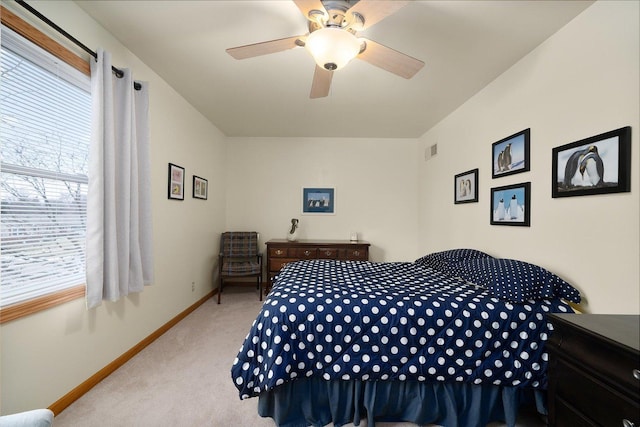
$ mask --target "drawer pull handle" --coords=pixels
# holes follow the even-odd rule
[[[638,380],[640,380],[640,370],[637,369],[633,369],[633,377]]]
[[[353,252],[354,256],[359,256],[360,254],[361,253],[357,250],[356,250]]]
[[[624,426],[622,427],[635,427],[635,423],[626,419],[623,419],[622,425]]]
[[[304,252],[305,256],[309,256],[310,254],[310,252],[311,251],[307,250]]]
[[[283,251],[281,250],[276,250],[276,254],[278,255],[282,255],[283,253]]]
[[[325,254],[327,256],[331,256],[332,252],[331,254],[331,251],[326,251]]]

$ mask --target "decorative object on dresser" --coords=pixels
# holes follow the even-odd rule
[[[291,218],[291,226],[287,235],[287,240],[290,241],[295,241],[297,240],[299,225],[299,220],[295,218]]]
[[[256,285],[259,292],[259,299],[262,300],[262,255],[259,251],[258,244],[258,232],[253,232],[236,231],[234,232],[225,232],[221,234],[219,262],[219,275],[220,281],[218,291],[218,299],[217,303],[220,304],[223,287],[227,280],[248,277],[255,277],[257,282]]]
[[[640,315],[556,314],[549,314],[548,318],[554,329],[547,344],[549,356],[549,384],[548,391],[549,425],[558,427],[569,426],[612,426],[629,427],[640,426]]]
[[[281,239],[273,239],[266,242],[267,248],[267,262],[268,288],[270,289],[272,283],[272,279],[280,270],[286,264],[295,261],[313,259],[356,260],[363,261],[368,261],[370,243],[363,241],[354,242],[347,240],[300,240],[293,242]]]

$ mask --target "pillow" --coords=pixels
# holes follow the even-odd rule
[[[465,280],[488,289],[498,298],[512,302],[521,303],[531,299],[535,300],[544,299],[563,298],[576,303],[580,303],[580,293],[569,284],[554,274],[539,266],[521,261],[510,259],[482,258],[458,262],[458,275]]]
[[[415,264],[422,266],[431,268],[448,274],[457,275],[457,264],[461,261],[480,258],[492,258],[491,256],[478,250],[464,248],[466,249],[454,249],[437,252],[426,255],[414,261]]]
[[[548,272],[551,282],[552,280],[554,291],[554,295],[577,304],[581,303],[581,296],[579,291],[571,285],[559,277],[550,272]]]

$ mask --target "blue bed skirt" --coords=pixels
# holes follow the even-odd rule
[[[324,380],[317,378],[305,378],[285,383],[270,391],[261,393],[259,397],[258,412],[260,416],[272,418],[279,427],[325,426],[333,422],[336,427],[351,423],[358,425],[365,418],[369,427],[375,426],[375,422],[410,422],[420,425],[434,424],[446,427],[483,427],[493,421],[505,422],[509,426],[514,426],[519,408],[524,405],[534,405],[539,413],[546,414],[545,395],[541,391],[489,385],[476,385],[461,383],[443,383],[429,384],[405,381],[401,382]]]

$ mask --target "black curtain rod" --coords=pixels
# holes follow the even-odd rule
[[[24,8],[61,34],[89,54],[95,59],[97,60],[97,53],[93,51],[63,29],[49,19],[38,11],[32,7],[23,0],[15,0],[18,4]],[[120,78],[124,75],[123,71],[113,66],[112,65],[112,70],[116,76]],[[137,91],[141,89],[140,83],[134,82],[134,87]]]

